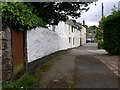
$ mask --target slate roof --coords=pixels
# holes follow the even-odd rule
[[[76,28],[79,30],[82,28],[82,24],[78,22],[77,22],[74,20],[71,19],[66,21],[67,24]]]

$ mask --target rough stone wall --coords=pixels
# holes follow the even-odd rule
[[[7,81],[7,80],[11,79],[12,75],[12,61],[11,48],[11,33],[9,28],[5,28],[7,29],[3,29],[2,32],[2,76],[3,82]]]
[[[2,31],[0,29],[0,90],[2,87]]]

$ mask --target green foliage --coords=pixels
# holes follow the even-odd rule
[[[97,42],[101,42],[103,39],[103,20],[105,19],[105,15],[104,18],[103,16],[99,23],[98,27],[96,28],[95,37],[97,41]]]
[[[11,81],[6,84],[3,85],[3,88],[7,90],[11,90],[11,88],[14,89],[12,88],[16,89],[15,88],[22,90],[26,90],[26,88],[32,88],[36,86],[37,85],[37,81],[33,78],[33,76],[27,73],[25,73],[22,77],[14,82]]]
[[[90,35],[90,33],[94,34],[97,28],[97,26],[93,25],[94,26],[89,26],[86,30],[87,32],[86,33],[88,37]]]
[[[37,82],[33,77],[33,76],[27,73],[25,73],[21,78],[16,81],[17,88],[18,87],[35,87]]]
[[[97,28],[95,33],[96,33],[95,37],[97,41],[101,41],[102,37],[103,39],[103,34],[101,29],[100,28],[99,26],[98,28]]]
[[[10,90],[11,88],[15,88],[16,85],[14,85],[16,84],[11,81],[7,82],[9,83],[3,84],[3,88],[7,90]]]
[[[66,21],[64,20],[68,19],[68,15],[72,17],[76,17],[76,18],[80,17],[81,13],[81,11],[85,10],[86,12],[89,8],[88,7],[88,3],[86,2],[30,2],[29,4],[33,5],[36,9],[39,14],[40,18],[41,16],[43,20],[48,24],[50,24],[57,25],[59,21]],[[26,4],[28,4],[27,2]]]
[[[111,54],[115,54],[120,55],[120,24],[119,26],[120,22],[120,12],[118,12],[114,14],[107,17],[103,22],[103,26],[104,34],[103,32],[104,38],[103,36],[104,44],[104,49],[106,49],[106,51],[107,51]]]
[[[25,30],[29,30],[33,28],[36,28],[38,26],[44,26],[45,24],[41,18],[37,16],[37,13],[33,11],[33,7],[30,5],[26,5],[22,2],[2,2],[2,26],[3,28],[6,27],[16,28],[21,31]]]
[[[98,49],[103,49],[103,42],[104,44],[103,40],[99,40],[98,43]]]
[[[68,15],[76,18],[80,17],[81,11],[85,10],[86,11],[90,8],[86,7],[88,6],[88,3],[84,2],[2,2],[2,27],[11,27],[16,28],[16,27],[21,31],[25,30],[29,30],[33,28],[35,28],[39,26],[45,26],[46,24],[50,24],[57,25],[59,21],[66,21],[64,20],[68,19]]]
[[[112,9],[112,14],[116,14],[117,12],[117,8],[115,4],[114,5]]]
[[[90,26],[89,28],[90,32],[92,30],[94,30],[98,27],[94,25],[92,26]]]

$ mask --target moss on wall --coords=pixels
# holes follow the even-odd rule
[[[24,70],[24,63],[22,63],[18,65],[14,65],[13,70],[13,74],[15,75],[19,73],[23,68]]]

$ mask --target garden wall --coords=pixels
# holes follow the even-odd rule
[[[50,55],[50,54],[55,52],[59,50],[59,37],[55,32],[50,30],[46,28],[38,27],[40,28],[33,29],[29,31],[27,31],[27,51],[28,63],[29,63],[36,60],[48,55]]]
[[[1,50],[2,56],[2,81],[4,82],[12,78],[12,66],[13,68],[12,63],[12,58],[11,45],[11,33],[10,28],[6,28],[1,31],[2,37],[2,52]]]
[[[0,90],[2,87],[2,31],[0,29]]]

